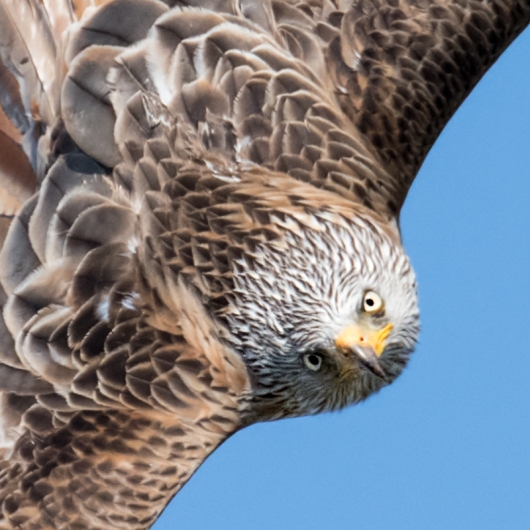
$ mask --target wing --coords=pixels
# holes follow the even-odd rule
[[[275,240],[291,215],[303,224],[307,211],[351,216],[359,205],[370,208],[382,220],[395,219],[416,171],[442,127],[477,80],[528,21],[530,6],[522,1],[470,3],[446,2],[309,1],[300,2],[116,0],[112,2],[3,0],[0,4],[0,76],[4,114],[0,118],[0,185],[6,192],[5,215],[19,211],[2,251],[1,275],[4,292],[2,380],[5,392],[58,395],[61,407],[110,406],[136,400],[128,387],[112,388],[94,375],[113,350],[106,346],[123,313],[123,293],[142,293],[148,306],[160,315],[173,304],[167,287],[170,275],[183,279],[211,310],[228,305],[234,259],[251,255],[255,242]],[[182,336],[179,308],[173,309],[176,336]],[[145,319],[145,307],[135,316],[131,334]]]
[[[33,24],[20,27],[18,38],[4,37],[12,51],[4,60],[19,81],[17,90],[11,79],[4,82],[4,107],[23,133],[26,152],[41,178],[46,162],[39,159],[36,145],[42,133],[37,124],[50,125],[60,113],[76,143],[100,162],[112,168],[122,158],[117,145],[132,138],[121,138],[124,120],[135,119],[134,112],[122,112],[128,98],[139,92],[155,94],[173,114],[185,117],[195,126],[204,120],[205,111],[229,117],[236,133],[238,156],[368,206],[387,218],[396,218],[417,170],[442,128],[481,76],[528,22],[528,5],[525,1],[457,2],[383,2],[362,0],[353,2],[195,2],[133,2],[137,19],[118,1],[91,18],[96,2],[76,2],[75,11],[85,15],[83,29],[72,39],[62,39],[61,61],[55,60],[58,37],[75,19],[74,9],[66,2],[36,3],[40,9],[28,9],[28,2],[4,2],[5,20],[33,20]],[[96,86],[83,86],[84,80],[96,79],[87,64],[103,58]],[[144,38],[152,25],[150,37],[134,50],[116,51]],[[60,99],[64,70],[68,70],[66,88],[72,97]],[[94,43],[102,48],[81,59],[80,52]],[[119,75],[119,88],[110,86],[105,74]],[[74,91],[89,92],[82,102],[72,103]],[[170,4],[178,8],[154,24]],[[10,63],[18,58],[31,58],[24,65]],[[11,36],[13,24],[8,24],[2,35]],[[27,39],[30,25],[38,38]],[[99,26],[110,35],[96,37]],[[90,133],[97,122],[99,139]],[[192,7],[186,14],[178,10],[179,6]],[[120,68],[111,65],[119,55]],[[185,29],[184,20],[196,24]],[[137,140],[147,135],[137,131]],[[49,24],[40,23],[45,15]]]
[[[168,292],[166,261],[174,258],[169,270],[188,275],[191,284],[206,286],[205,280],[194,272],[204,265],[198,246],[190,244],[189,230],[204,231],[207,223],[199,212],[202,201],[226,181],[216,181],[203,162],[198,169],[189,159],[199,142],[196,129],[176,127],[160,100],[147,69],[146,37],[157,19],[169,10],[165,4],[152,0],[118,0],[96,10],[91,2],[19,3],[6,0],[0,4],[5,32],[0,43],[6,76],[3,121],[4,137],[17,148],[15,153],[41,181],[34,196],[26,192],[37,187],[36,181],[19,194],[21,207],[11,226],[0,256],[3,310],[0,323],[4,341],[0,369],[0,390],[55,403],[64,413],[82,407],[94,409],[125,406],[149,407],[149,396],[126,390],[125,365],[132,352],[114,358],[113,369],[120,371],[121,391],[117,379],[104,389],[102,363],[120,342],[154,327],[165,339],[150,338],[148,343],[167,346],[168,332],[175,347],[186,342],[183,337],[186,319],[179,319],[181,310]],[[199,348],[196,332],[187,355],[199,361],[209,348]],[[241,227],[248,218],[239,204],[227,213],[235,213]],[[208,293],[213,298],[226,290],[227,277]],[[13,185],[21,185],[23,175],[11,169]],[[224,146],[230,134],[216,131]],[[33,127],[39,132],[26,139],[27,131]],[[226,272],[220,251],[218,267]],[[170,191],[168,183],[181,170]],[[167,243],[175,240],[172,257]],[[213,205],[227,198],[220,193]],[[81,24],[75,14],[83,12]],[[156,379],[157,370],[147,371]]]
[[[389,176],[386,184],[392,191],[392,210],[399,211],[415,176],[434,142],[448,121],[467,95],[504,50],[528,24],[530,4],[525,1],[460,2],[443,0],[434,2],[359,0],[340,15],[339,33],[330,44],[327,55],[341,108],[365,137]]]
[[[71,2],[58,0],[0,0],[0,100],[5,113],[0,116],[0,185],[12,201],[3,211],[16,214],[1,253],[0,387],[4,417],[1,442],[6,451],[18,451],[31,463],[17,472],[32,487],[61,460],[47,451],[59,429],[68,438],[61,458],[80,458],[84,450],[73,446],[80,416],[89,432],[115,436],[116,424],[97,425],[97,411],[125,411],[137,421],[126,444],[102,448],[90,465],[101,464],[101,487],[115,468],[102,463],[109,450],[117,467],[131,464],[123,455],[146,453],[143,465],[151,466],[151,447],[137,416],[154,431],[165,428],[175,445],[156,449],[162,461],[181,458],[178,479],[164,478],[164,494],[147,507],[129,492],[120,500],[133,512],[141,505],[147,512],[133,517],[147,525],[211,450],[240,424],[239,399],[248,388],[248,376],[242,361],[223,344],[222,315],[234,289],[232,274],[236,260],[251,259],[255,243],[278,241],[282,230],[302,230],[312,215],[347,217],[366,207],[382,222],[395,219],[419,165],[450,115],[488,67],[529,21],[530,6],[522,2],[446,3],[310,1],[306,2],[230,0]],[[68,482],[83,469],[67,462],[59,475]],[[8,504],[16,513],[25,496],[15,488]],[[60,502],[52,483],[49,504]],[[85,439],[87,451],[96,443],[91,436]]]

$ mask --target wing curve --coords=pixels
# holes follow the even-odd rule
[[[114,167],[123,155],[112,141],[113,134],[121,145],[150,136],[149,121],[141,123],[146,94],[162,103],[153,113],[167,107],[171,116],[181,116],[195,128],[206,119],[204,111],[230,120],[236,131],[238,156],[367,206],[387,220],[396,219],[414,177],[441,130],[479,79],[530,20],[530,6],[526,0],[453,1],[314,0],[310,1],[274,0],[265,2],[173,1],[84,1],[66,8],[67,2],[46,2],[51,27],[41,33],[49,49],[54,48],[49,35],[55,35],[78,14],[83,19],[63,49],[67,70],[62,99],[45,79],[42,90],[58,113],[57,98],[62,100],[60,113],[76,143],[89,154],[103,153],[98,162]],[[82,128],[79,121],[90,106],[94,125]],[[19,103],[7,105],[13,122],[21,112]],[[100,142],[91,132],[98,122],[102,124]],[[35,166],[36,145],[33,139],[30,158]],[[92,70],[89,61],[107,63]],[[21,93],[28,118],[27,94]],[[35,80],[31,69],[26,84]],[[83,137],[91,137],[94,145],[84,142]]]
[[[396,0],[389,2],[377,0],[359,0],[343,13],[338,35],[330,44],[327,55],[341,108],[369,141],[381,164],[388,170],[393,186],[397,211],[401,208],[413,180],[434,142],[453,114],[491,65],[527,25],[530,17],[530,4],[525,1],[509,1],[463,2],[448,0],[440,0],[433,2]]]

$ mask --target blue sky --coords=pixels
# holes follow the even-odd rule
[[[478,529],[483,530],[530,529],[530,192],[530,32],[526,32],[498,61],[453,118],[430,153],[408,197],[401,219],[404,242],[418,275],[422,323],[420,343],[407,370],[396,383],[362,404],[339,413],[257,425],[238,433],[215,452],[178,495],[153,528],[157,530],[181,529],[192,530],[318,530],[327,529],[399,530]]]

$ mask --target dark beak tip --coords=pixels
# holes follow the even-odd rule
[[[353,352],[362,364],[375,375],[384,381],[388,383],[388,377],[381,365],[378,357],[372,347],[366,346],[362,346],[356,345],[352,350]]]
[[[378,363],[378,369],[373,369],[372,372],[381,379],[385,382],[388,382],[389,380],[387,375]]]

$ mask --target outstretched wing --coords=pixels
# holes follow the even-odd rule
[[[113,299],[122,304],[119,292],[135,283],[130,242],[135,240],[149,264],[150,289],[163,299],[164,268],[185,278],[211,306],[226,304],[233,258],[251,249],[253,242],[277,237],[271,220],[311,209],[346,213],[360,202],[388,221],[396,217],[413,178],[437,135],[469,90],[530,19],[530,5],[522,0],[473,2],[290,1],[199,1],[115,0],[111,2],[23,1],[1,0],[0,69],[4,115],[0,116],[0,143],[14,147],[0,152],[0,185],[14,199],[11,214],[27,201],[13,225],[2,255],[2,283],[8,299],[3,312],[6,323],[3,366],[7,391],[15,391],[19,381],[34,393],[60,389],[63,395],[78,387],[89,358],[103,359]],[[65,331],[62,354],[53,343],[58,336],[54,329]],[[148,192],[147,213],[144,220],[138,206]],[[43,184],[36,196],[27,202],[40,180]],[[108,267],[103,271],[98,262],[104,254]],[[47,349],[37,346],[31,337],[38,336]],[[95,287],[84,288],[88,277]]]
[[[0,445],[9,448],[28,430],[41,436],[69,423],[78,410],[119,409],[156,409],[170,412],[173,422],[186,417],[190,440],[203,419],[214,422],[220,439],[238,424],[236,393],[246,387],[247,375],[240,359],[224,351],[212,318],[233,293],[233,261],[251,255],[254,244],[278,239],[279,231],[306,221],[308,213],[349,215],[362,205],[383,221],[395,220],[417,170],[443,126],[474,84],[530,19],[530,4],[521,0],[466,2],[309,0],[305,2],[265,0],[116,0],[112,1],[0,0],[0,178],[0,186],[11,200],[0,212],[8,216],[17,211],[0,257],[0,388],[4,417]],[[176,278],[193,293],[174,290]],[[213,449],[209,440],[196,463]],[[190,474],[171,484],[170,495]]]
[[[393,210],[399,211],[413,180],[431,147],[448,121],[467,95],[504,50],[528,24],[530,13],[530,3],[524,0],[458,1],[357,0],[341,14],[339,26],[340,33],[330,44],[327,55],[340,106],[369,142],[372,150],[388,172],[389,180],[386,184],[392,191]]]
[[[39,160],[36,144],[43,131],[36,126],[49,125],[60,114],[77,145],[101,163],[113,167],[123,158],[118,145],[154,135],[147,122],[133,133],[125,131],[131,120],[140,122],[147,93],[163,104],[147,112],[157,114],[164,105],[172,115],[195,126],[206,122],[206,113],[227,118],[234,127],[237,156],[364,204],[388,219],[397,217],[411,183],[433,143],[458,106],[497,57],[528,23],[530,6],[525,0],[492,0],[482,2],[379,0],[266,1],[117,1],[95,14],[92,5],[107,3],[85,0],[72,6],[67,2],[17,2],[3,1],[4,21],[25,21],[13,38],[13,23],[4,28],[4,64],[17,73],[20,91],[5,89],[14,86],[10,79],[4,81],[4,107],[23,133],[27,151],[41,178],[46,162]],[[84,11],[82,29],[77,28],[58,46],[58,36]],[[52,59],[60,47],[60,61]],[[95,47],[90,53],[81,53],[89,46]],[[130,44],[143,41],[132,50]],[[19,58],[25,64],[11,64]]]

